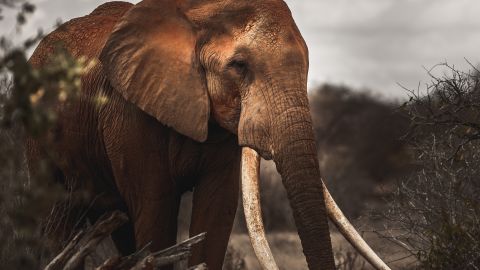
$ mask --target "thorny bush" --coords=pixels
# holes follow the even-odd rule
[[[382,234],[405,249],[418,260],[420,269],[480,269],[480,93],[480,74],[476,68],[467,73],[459,71],[445,63],[439,66],[449,69],[449,73],[439,77],[430,73],[432,80],[425,95],[420,95],[420,90],[410,91],[411,95],[410,101],[403,106],[411,120],[410,132],[403,138],[409,143],[416,161],[416,168],[412,174],[401,181],[391,198],[386,217],[391,223]]]

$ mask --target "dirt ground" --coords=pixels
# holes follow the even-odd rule
[[[297,232],[293,231],[275,232],[267,232],[267,237],[276,261],[280,269],[291,270],[299,270],[308,269],[302,250],[301,244]],[[262,270],[255,255],[249,239],[248,234],[242,232],[242,222],[235,222],[235,227],[230,238],[229,247],[225,260],[224,270]],[[374,227],[371,220],[362,220],[355,223],[362,224],[359,230],[367,242],[391,268],[397,270],[410,269],[414,268],[415,261],[405,253],[402,249],[385,239],[380,238],[372,229],[364,229]],[[330,223],[332,242],[337,266],[338,270],[342,270],[373,269],[352,247],[338,231]],[[187,218],[189,214],[190,195],[186,195],[182,200],[181,212],[179,216],[179,235],[178,240],[186,239],[188,235],[188,230],[189,222]],[[376,221],[376,227],[381,228],[381,221]],[[244,218],[237,215],[237,218]]]
[[[271,246],[273,254],[280,269],[299,270],[308,269],[302,250],[298,234],[294,232],[279,232],[267,234],[268,240]],[[230,254],[233,251],[236,262],[236,265],[229,262],[227,254],[225,270],[235,269],[262,270],[255,256],[247,234],[232,234],[230,241]],[[374,269],[355,252],[347,241],[337,232],[331,234],[338,270],[363,269]],[[412,259],[408,259],[398,260],[408,255],[404,253],[397,247],[385,242],[385,240],[379,238],[373,233],[368,233],[363,235],[369,244],[373,247],[392,269],[410,269],[414,267]]]

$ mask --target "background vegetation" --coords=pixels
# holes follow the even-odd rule
[[[432,82],[428,87],[426,95],[420,96],[416,91],[411,91],[411,100],[404,107],[411,122],[411,128],[406,137],[414,156],[415,169],[407,176],[401,179],[392,195],[384,216],[389,222],[386,227],[386,237],[402,247],[419,260],[419,267],[426,269],[478,269],[480,265],[480,151],[480,79],[478,70],[472,67],[472,71],[468,73],[456,70],[446,64],[442,64],[450,70],[450,74],[439,77],[432,76]]]
[[[21,44],[14,44],[11,37],[1,37],[0,42],[0,180],[0,264],[3,269],[33,269],[40,268],[44,261],[52,256],[49,240],[44,237],[45,225],[54,206],[61,203],[68,197],[63,187],[57,184],[52,176],[47,161],[40,161],[35,175],[28,175],[24,150],[26,137],[49,139],[48,130],[55,122],[56,118],[54,107],[72,100],[78,97],[81,77],[86,67],[85,62],[80,59],[74,59],[60,49],[50,60],[49,65],[41,69],[34,69],[28,62],[27,52],[35,45],[42,36],[41,30],[36,36],[26,40]],[[6,8],[18,11],[16,30],[20,31],[27,18],[36,8],[27,1],[2,0],[0,4],[0,11]]]

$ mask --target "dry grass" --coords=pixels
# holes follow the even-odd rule
[[[299,237],[295,230],[285,230],[283,231],[267,229],[267,237],[276,261],[281,269],[296,270],[308,269],[303,253]],[[374,228],[379,228],[383,227],[382,221],[364,218],[356,221],[356,226],[363,234],[366,240],[379,255],[394,269],[411,269],[415,262],[413,257],[403,258],[409,255],[396,245],[385,239],[379,237]],[[244,226],[243,215],[237,215],[235,223],[234,232],[231,236],[227,253],[225,259],[224,270],[260,270],[261,268],[255,255]],[[330,223],[333,248],[338,270],[374,269],[359,255],[336,229]],[[191,205],[191,193],[187,193],[182,200],[181,211],[179,217],[179,228],[178,241],[188,238],[189,216]],[[283,211],[277,215],[285,215],[284,219],[292,219],[288,215],[289,211]],[[186,264],[178,265],[176,269],[182,269]],[[272,207],[271,202],[264,207]],[[288,201],[282,203],[288,205]],[[239,210],[237,213],[243,213]]]
[[[300,240],[296,232],[277,232],[268,234],[267,238],[270,244],[276,261],[280,269],[291,270],[304,270],[308,269],[302,250]],[[373,269],[350,245],[340,234],[336,232],[332,234],[332,239],[337,269],[342,270],[359,270],[363,269],[368,270]],[[228,264],[224,264],[224,270],[239,269],[262,270],[254,253],[247,234],[232,234],[229,245],[229,250],[234,252],[238,257],[235,261],[243,261],[244,268],[229,268]],[[394,269],[410,269],[413,265],[411,259],[407,259],[397,260],[405,256],[399,248],[382,239],[378,238],[375,233],[370,233],[365,235],[367,240],[382,257],[388,262],[396,261],[388,264]]]

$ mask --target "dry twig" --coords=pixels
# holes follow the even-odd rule
[[[101,218],[91,227],[84,231],[80,231],[70,242],[59,255],[58,255],[43,269],[48,270],[68,270],[81,269],[84,264],[85,258],[95,250],[98,244],[112,233],[116,229],[128,220],[127,215],[118,211],[112,213]],[[191,254],[191,247],[206,239],[206,233],[202,233],[172,247],[153,253],[147,251],[150,244],[146,245],[144,248],[133,254],[125,257],[113,257],[108,259],[100,266],[95,269],[100,270],[133,270],[154,269],[177,262],[188,259]],[[188,269],[197,270],[202,270],[207,269],[205,264],[201,264]]]

